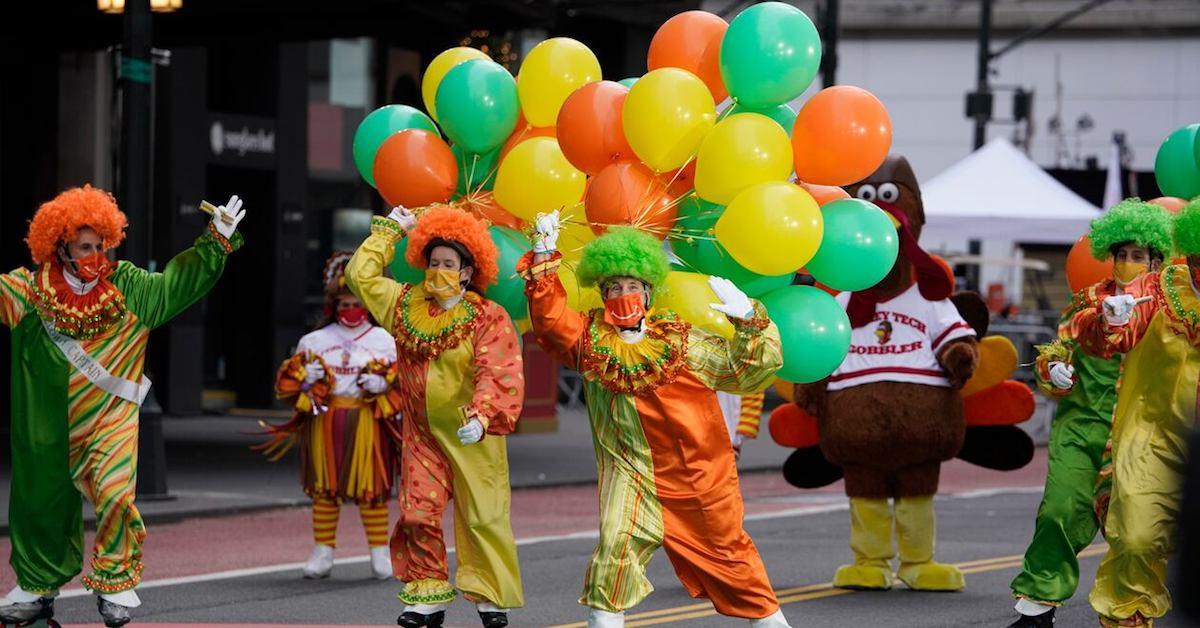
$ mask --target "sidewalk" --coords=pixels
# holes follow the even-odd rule
[[[222,415],[163,418],[167,454],[168,489],[173,499],[157,501],[138,499],[137,506],[149,524],[176,521],[192,517],[221,515],[308,504],[308,500],[300,488],[298,477],[298,455],[294,450],[276,464],[248,448],[262,437],[247,435],[260,430],[256,418]],[[593,483],[597,479],[592,442],[586,412],[583,408],[559,409],[559,430],[555,433],[515,435],[507,439],[511,481],[514,489]],[[746,471],[780,468],[791,451],[777,446],[766,433],[764,419],[764,432],[759,439],[744,443],[739,469]],[[10,469],[6,455],[0,465],[0,534],[7,534]],[[94,512],[88,504],[83,507],[86,527],[94,527]]]

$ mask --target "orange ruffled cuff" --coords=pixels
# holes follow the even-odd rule
[[[389,385],[383,392],[375,395],[370,394],[364,389],[363,398],[376,419],[389,419],[400,413],[402,395],[399,385],[399,364],[376,359],[369,362],[361,369],[360,374],[373,374],[383,376]]]

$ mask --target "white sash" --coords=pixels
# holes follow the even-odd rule
[[[138,383],[113,375],[91,356],[78,341],[56,331],[52,323],[43,319],[43,325],[48,335],[69,362],[85,376],[92,383],[108,393],[141,406],[151,387],[151,382],[144,374]]]

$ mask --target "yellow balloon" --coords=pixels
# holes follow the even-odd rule
[[[795,272],[810,260],[817,250],[823,235],[823,220],[819,206],[810,194],[794,184],[786,182],[767,182],[749,187],[736,196],[717,221],[714,230],[717,239],[738,263],[754,273],[774,276]]]
[[[792,144],[786,132],[778,123],[763,115],[752,113],[732,115],[719,122],[704,139],[696,158],[695,190],[700,197],[713,203],[727,205],[743,190],[755,184],[773,181],[786,181],[790,176],[793,166]]]
[[[434,120],[438,120],[435,105],[435,100],[437,89],[445,75],[455,66],[472,59],[491,59],[488,55],[477,49],[466,47],[456,47],[444,51],[436,56],[427,68],[422,78],[422,96],[426,110]]]
[[[517,78],[518,93],[525,118],[534,127],[555,126],[559,111],[567,97],[577,89],[587,84],[601,80],[601,67],[594,53],[584,44],[571,38],[559,37],[543,41],[535,46],[522,62]]]
[[[735,332],[732,324],[725,315],[712,309],[709,305],[720,302],[708,284],[709,276],[696,273],[671,271],[661,287],[656,287],[655,306],[671,310],[684,320],[701,329],[728,339],[733,337]]]
[[[538,214],[576,205],[582,198],[586,182],[586,175],[575,167],[565,158],[556,139],[551,137],[535,137],[523,141],[511,150],[499,166],[493,191],[496,202],[515,216],[532,223]]]
[[[584,288],[579,285],[574,265],[563,264],[559,266],[557,273],[567,295],[567,301],[570,308],[580,313],[603,308],[603,303],[597,287]]]
[[[561,225],[557,244],[557,248],[567,262],[576,262],[581,259],[584,245],[596,238],[595,232],[590,227],[585,213],[584,204],[580,203],[566,208],[560,212]]]
[[[715,124],[716,114],[712,96],[704,82],[688,71],[676,68],[660,68],[646,74],[634,84],[626,98],[622,113],[622,126],[630,146],[641,161],[653,170],[660,173],[679,168],[695,155],[705,137]]]

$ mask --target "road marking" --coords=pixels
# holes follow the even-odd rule
[[[718,614],[709,602],[699,603],[632,614],[626,616],[626,627],[631,628],[656,625],[715,616]],[[831,582],[777,590],[776,594],[781,605],[817,599],[822,599],[855,593],[859,591],[834,588]],[[996,571],[1021,566],[1024,555],[1011,555],[959,562],[955,564],[965,574],[969,574]],[[1107,551],[1107,544],[1096,544],[1086,548],[1078,554],[1080,558],[1102,555]],[[550,628],[586,628],[586,621],[553,626]]]
[[[167,578],[143,580],[138,586],[139,590],[240,578],[290,571],[300,571],[305,562],[286,563]],[[744,521],[759,521],[783,518],[815,515],[848,510],[848,501],[843,494],[839,503],[812,505],[747,515]],[[593,529],[560,534],[528,537],[516,540],[518,547],[552,542],[599,538],[599,530]],[[984,489],[942,496],[938,498],[969,499],[1007,494],[1022,494],[1036,491],[1030,487],[1009,487],[1005,488]],[[369,554],[334,559],[334,565],[341,565],[365,563],[370,560]],[[71,598],[91,595],[93,593],[81,588],[73,588],[60,591],[59,598]],[[455,547],[448,547],[447,554],[454,553]],[[698,607],[711,609],[711,605],[703,604]],[[587,624],[571,624],[579,627]]]

